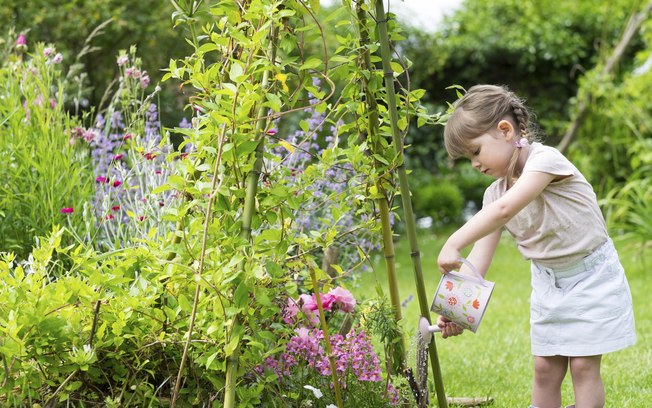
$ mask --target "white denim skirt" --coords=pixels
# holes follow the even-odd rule
[[[532,275],[531,312],[531,344],[532,354],[536,356],[585,356],[605,354],[631,346],[636,343],[635,327],[631,293],[625,274],[612,241],[608,239],[591,254],[575,264],[562,268],[549,268],[533,262],[531,268]]]

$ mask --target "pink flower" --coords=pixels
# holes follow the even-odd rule
[[[96,178],[96,183],[106,183],[108,182],[108,178],[103,176],[99,176],[97,177]]]
[[[114,186],[112,187],[117,187],[121,185],[122,183],[121,181],[117,180],[115,181],[114,181],[112,185]]]
[[[106,221],[107,220],[111,220],[114,219],[114,216],[111,214],[109,214],[105,216]]]
[[[65,214],[69,214],[74,212],[74,208],[72,207],[65,207],[61,208],[60,212]]]
[[[342,311],[347,312],[352,312],[356,304],[356,301],[351,293],[347,290],[339,286],[329,291],[328,295],[332,296],[335,304],[339,306]]]
[[[267,135],[271,135],[272,136],[277,134],[278,130],[274,128],[267,130],[266,133]]]
[[[63,58],[63,57],[61,53],[57,53],[53,58],[52,61],[53,63],[58,64],[62,62]]]
[[[142,89],[146,89],[150,82],[150,78],[149,75],[144,74],[140,79],[140,85]]]
[[[323,294],[324,293],[320,294],[320,298],[322,305],[322,306],[325,311],[329,311],[332,310],[332,306],[336,299],[332,294],[329,293]],[[313,302],[317,305],[317,301],[315,293],[314,295],[313,293],[312,298]]]
[[[124,141],[126,141],[132,138],[133,138],[133,134],[129,133],[126,133],[123,138]]]
[[[133,76],[134,72],[136,69],[134,67],[130,67],[125,70],[125,75],[126,77],[130,77]]]
[[[121,55],[123,56],[118,57],[117,61],[117,65],[119,66],[123,66],[127,64],[128,62],[128,56],[125,55]]]
[[[309,340],[310,330],[304,327],[301,327],[295,330],[297,332],[298,338],[304,341]]]
[[[46,47],[43,52],[44,57],[49,58],[54,52],[55,51],[54,48],[50,47]]]
[[[27,45],[26,36],[22,33],[18,35],[15,45],[16,49],[21,52],[26,50],[27,49]]]
[[[89,143],[93,141],[96,137],[96,136],[95,132],[91,129],[87,129],[89,130],[84,131],[83,137],[85,141]]]
[[[124,154],[118,154],[114,156],[113,159],[114,160],[116,161],[122,159],[124,156]]]
[[[292,324],[299,310],[298,306],[295,300],[291,298],[288,298],[287,305],[283,310],[282,315],[283,315],[283,319],[286,324]]]
[[[110,208],[114,211],[119,211],[121,207],[118,205],[114,206],[113,206]]]
[[[143,221],[147,218],[146,217],[142,215],[138,217],[138,220],[142,222]]]

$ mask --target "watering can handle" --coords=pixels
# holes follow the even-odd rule
[[[480,279],[481,282],[484,282],[485,280],[484,278],[478,271],[471,262],[466,259],[462,257],[461,256],[460,260],[463,264],[467,266],[474,274],[476,278]]]

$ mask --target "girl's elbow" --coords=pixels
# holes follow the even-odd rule
[[[505,203],[500,203],[496,209],[496,218],[501,222],[501,226],[505,224],[516,215],[517,211],[511,206]]]

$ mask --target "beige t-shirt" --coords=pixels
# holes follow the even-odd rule
[[[539,143],[533,143],[530,147],[530,153],[524,166],[523,172],[542,172],[560,176],[571,176],[551,183],[539,195],[507,223],[505,227],[514,238],[520,251],[524,257],[549,267],[559,267],[571,264],[588,255],[608,238],[605,221],[597,203],[597,199],[592,187],[578,169],[557,150]],[[497,179],[486,189],[482,206],[486,206],[506,193],[506,179]]]

